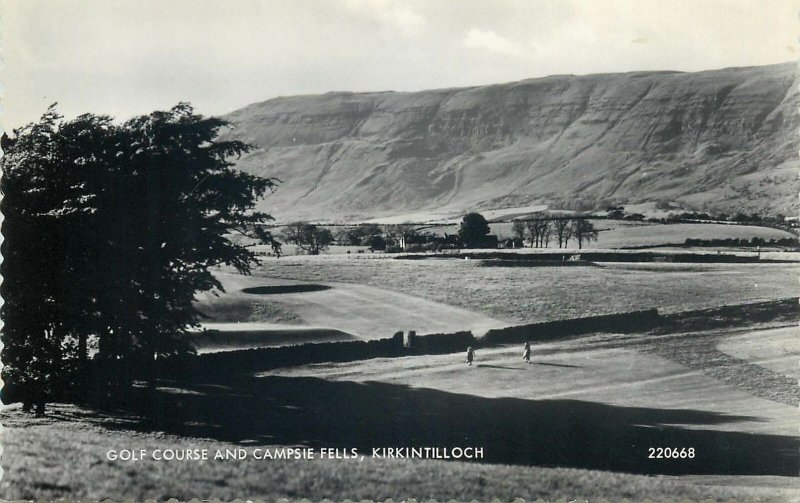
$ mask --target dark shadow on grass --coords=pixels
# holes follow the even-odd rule
[[[293,284],[291,285],[281,285],[265,286],[251,287],[242,289],[242,292],[250,294],[263,295],[277,294],[300,293],[329,290],[330,286],[315,284]]]
[[[295,328],[257,329],[227,330],[223,331],[210,329],[193,335],[192,344],[198,352],[233,350],[252,348],[276,347],[309,343],[336,342],[358,340],[354,335],[334,329],[307,327],[297,327]]]
[[[602,403],[572,400],[527,400],[511,398],[491,398],[378,382],[336,382],[317,378],[268,376],[260,378],[243,377],[216,383],[227,387],[191,386],[196,395],[165,390],[133,400],[128,411],[148,418],[135,428],[164,431],[188,437],[211,438],[245,444],[304,445],[315,447],[356,447],[369,455],[373,447],[395,446],[484,447],[484,462],[507,464],[570,467],[647,474],[723,474],[796,476],[800,467],[798,456],[800,439],[787,436],[742,433],[698,428],[757,419],[698,410],[678,410],[615,406]],[[648,459],[649,447],[694,448],[695,459]],[[117,425],[123,430],[131,425]]]
[[[523,370],[517,367],[512,367],[496,365],[486,364],[477,364],[476,367],[487,368],[503,369],[512,370]]]
[[[543,362],[534,362],[535,364],[540,365],[551,366],[569,368],[583,368],[582,366],[574,365],[562,364]]]

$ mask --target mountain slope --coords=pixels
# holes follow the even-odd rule
[[[798,69],[794,63],[761,67],[737,68],[692,73],[658,72],[549,77],[499,85],[405,93],[329,93],[324,95],[283,97],[248,106],[224,117],[236,126],[224,135],[256,144],[258,148],[238,161],[237,167],[258,175],[276,176],[286,182],[262,204],[281,221],[303,218],[322,220],[360,219],[424,211],[457,214],[467,210],[548,204],[552,207],[599,207],[608,203],[630,204],[662,200],[675,201],[688,208],[728,211],[740,210],[792,213],[797,211],[799,126]]]

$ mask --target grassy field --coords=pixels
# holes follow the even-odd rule
[[[796,462],[795,408],[743,387],[742,381],[761,389],[793,393],[790,379],[775,385],[767,373],[742,380],[748,365],[715,365],[715,345],[729,336],[720,331],[703,334],[673,334],[647,339],[609,334],[589,335],[579,343],[564,341],[535,346],[533,366],[522,363],[517,346],[482,350],[473,368],[467,368],[459,355],[438,355],[300,367],[238,380],[162,386],[158,401],[170,414],[146,421],[133,410],[115,415],[72,406],[54,406],[46,418],[31,418],[15,407],[1,413],[4,475],[0,488],[3,500],[73,498],[131,500],[297,498],[344,500],[381,499],[491,500],[581,498],[681,499],[780,498],[791,500],[800,497],[795,478],[787,476]],[[488,463],[418,460],[317,460],[313,461],[213,460],[200,462],[110,461],[104,457],[107,449],[246,448],[257,446],[390,446],[434,442],[485,445]],[[695,446],[702,468],[665,461],[651,465],[644,457],[648,445]],[[671,475],[639,475],[620,473],[633,466]],[[733,335],[758,340],[760,331],[737,331]],[[705,366],[723,368],[727,375],[713,375]],[[680,346],[694,361],[673,353]],[[683,470],[693,475],[675,476]]]
[[[755,237],[767,240],[772,239],[791,238],[795,236],[788,232],[764,227],[740,225],[712,224],[693,224],[689,223],[648,225],[622,226],[613,221],[599,221],[595,226],[599,229],[603,229],[599,234],[598,240],[589,245],[593,248],[615,248],[649,246],[657,246],[669,244],[683,244],[687,238],[718,239],[726,239],[730,238],[750,240]]]
[[[464,308],[512,323],[532,322],[643,309],[655,307],[664,312],[671,312],[792,296],[797,293],[796,278],[800,268],[792,265],[748,264],[605,264],[593,267],[485,268],[470,260],[360,260],[343,257],[310,257],[298,256],[267,260],[254,271],[254,275],[312,282],[338,282],[362,284],[402,293]]]
[[[291,368],[255,376],[215,377],[210,370],[207,382],[163,383],[156,398],[168,415],[143,418],[144,402],[114,414],[73,406],[55,405],[46,418],[31,418],[13,406],[1,412],[4,478],[0,482],[1,499],[111,498],[122,499],[214,498],[405,499],[513,500],[562,497],[656,499],[800,498],[796,476],[796,408],[798,397],[795,374],[787,371],[800,353],[792,329],[784,324],[705,333],[642,335],[601,334],[535,346],[533,366],[522,363],[518,346],[481,349],[475,366],[467,369],[460,355],[433,355]],[[202,297],[201,305],[220,321],[327,326],[339,323],[381,336],[414,328],[415,315],[431,324],[488,319],[514,324],[651,308],[669,312],[795,296],[799,266],[774,264],[604,264],[582,267],[484,268],[475,260],[393,260],[338,256],[266,258],[251,277],[226,276],[227,295]],[[276,461],[240,460],[197,462],[111,461],[104,458],[107,449],[226,448],[265,446],[358,447],[446,442],[485,444],[489,458],[483,463],[365,459],[361,461]],[[633,446],[696,446],[706,456],[702,471],[663,463],[637,476]],[[327,286],[323,290],[283,295],[244,295],[243,288],[293,284],[297,282]]]
[[[732,238],[749,240],[756,237],[766,240],[796,237],[788,232],[766,227],[742,225],[684,223],[672,224],[656,224],[652,223],[620,220],[600,220],[592,221],[599,234],[598,240],[582,245],[588,249],[610,249],[630,247],[659,246],[670,244],[681,245],[687,238],[718,239]],[[512,223],[494,223],[490,225],[492,232],[502,239],[513,237]],[[459,226],[455,225],[430,227],[424,230],[441,235],[445,233],[456,234]],[[557,249],[557,242],[554,237],[550,243],[550,248]],[[577,243],[571,241],[569,246],[577,248]]]
[[[797,237],[790,232],[767,227],[742,225],[684,223],[676,224],[662,224],[624,220],[611,220],[600,219],[592,221],[599,232],[598,240],[582,244],[585,249],[616,249],[620,248],[674,245],[683,245],[687,238],[718,239],[744,239],[749,240],[756,237],[766,240]],[[368,246],[344,246],[332,245],[324,253],[329,255],[369,253]],[[419,227],[421,231],[441,235],[458,233],[459,223],[442,225],[426,225]],[[501,239],[514,237],[511,222],[490,223],[491,232]],[[284,244],[282,252],[288,256],[303,254],[294,244]],[[557,242],[554,236],[547,251],[557,250]],[[261,246],[257,248],[266,254],[271,252],[270,247]],[[574,240],[569,243],[570,249],[578,247]],[[275,230],[280,234],[280,227]]]
[[[682,498],[727,500],[731,498],[756,497],[764,499],[794,494],[784,481],[778,480],[772,488],[745,488],[689,484],[664,477],[653,477],[564,468],[546,468],[435,461],[379,460],[369,458],[362,462],[340,461],[262,461],[252,460],[187,463],[146,461],[127,463],[107,461],[104,456],[107,449],[133,446],[147,450],[190,447],[215,449],[238,448],[238,444],[208,439],[188,439],[168,434],[139,432],[124,427],[129,420],[124,418],[87,416],[88,411],[62,405],[48,418],[23,420],[18,410],[2,412],[5,475],[0,483],[0,493],[4,500],[53,500],[61,498],[96,500],[110,498],[118,501],[154,499],[160,501],[218,498],[222,500],[296,498],[344,500],[426,498],[488,501],[496,498],[502,500],[570,497],[651,499]]]

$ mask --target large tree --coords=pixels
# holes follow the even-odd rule
[[[472,247],[484,241],[490,232],[490,228],[488,222],[480,213],[473,212],[465,215],[462,219],[458,232],[459,237],[466,247]]]
[[[6,242],[3,249],[13,258],[2,266],[13,281],[3,284],[5,298],[13,300],[4,307],[4,379],[19,391],[17,399],[43,401],[54,394],[53,384],[69,379],[69,368],[86,368],[87,340],[91,337],[98,341],[95,367],[106,371],[93,381],[100,386],[129,384],[134,377],[143,377],[154,383],[160,362],[167,356],[189,352],[188,330],[197,324],[199,316],[192,303],[196,292],[221,287],[208,268],[225,263],[246,274],[255,260],[253,251],[226,238],[235,231],[273,243],[272,236],[259,225],[271,217],[254,209],[255,201],[274,187],[277,180],[254,177],[232,169],[231,157],[248,151],[249,146],[237,141],[219,141],[217,132],[226,122],[194,114],[190,105],[182,103],[167,111],[155,112],[115,126],[110,118],[85,115],[63,124],[52,109],[39,122],[16,131],[14,140],[5,142],[6,154],[2,160]]]
[[[300,221],[291,223],[285,227],[283,232],[286,240],[311,255],[317,255],[328,247],[333,241],[333,235],[329,229],[306,222]]]
[[[98,210],[98,175],[104,172],[118,139],[110,118],[84,115],[66,123],[58,122],[61,118],[52,105],[38,122],[16,130],[13,141],[4,135],[2,169],[4,254],[2,294],[5,301],[2,311],[3,322],[4,400],[21,400],[27,410],[35,403],[38,413],[42,413],[47,397],[64,393],[70,383],[77,384],[78,370],[86,365],[89,335],[98,333],[102,323],[97,308],[97,300],[102,293],[96,268],[100,216]]]
[[[119,162],[114,168],[112,183],[108,183],[101,204],[106,223],[105,247],[114,255],[103,261],[113,279],[115,291],[104,300],[125,306],[124,310],[107,304],[105,308],[120,315],[111,320],[114,338],[106,338],[105,355],[121,356],[130,349],[142,356],[144,367],[153,370],[153,360],[186,351],[187,328],[198,324],[199,314],[192,305],[195,292],[222,287],[208,269],[213,266],[226,265],[246,274],[257,258],[252,250],[227,238],[233,231],[272,243],[272,236],[260,225],[272,217],[254,210],[256,201],[276,186],[276,180],[256,177],[234,169],[231,159],[249,151],[251,147],[239,141],[220,141],[217,132],[228,123],[220,119],[196,115],[189,104],[181,103],[171,109],[135,118],[122,125],[125,141],[120,145]]]
[[[383,226],[383,232],[386,237],[387,242],[393,245],[404,247],[408,245],[408,240],[416,237],[420,235],[420,231],[418,230],[418,226],[411,224],[387,224]]]

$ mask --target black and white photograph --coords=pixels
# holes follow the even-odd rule
[[[0,501],[291,500],[586,501],[800,501],[800,298],[800,2],[793,0],[3,0],[0,4],[0,127],[2,211]]]

